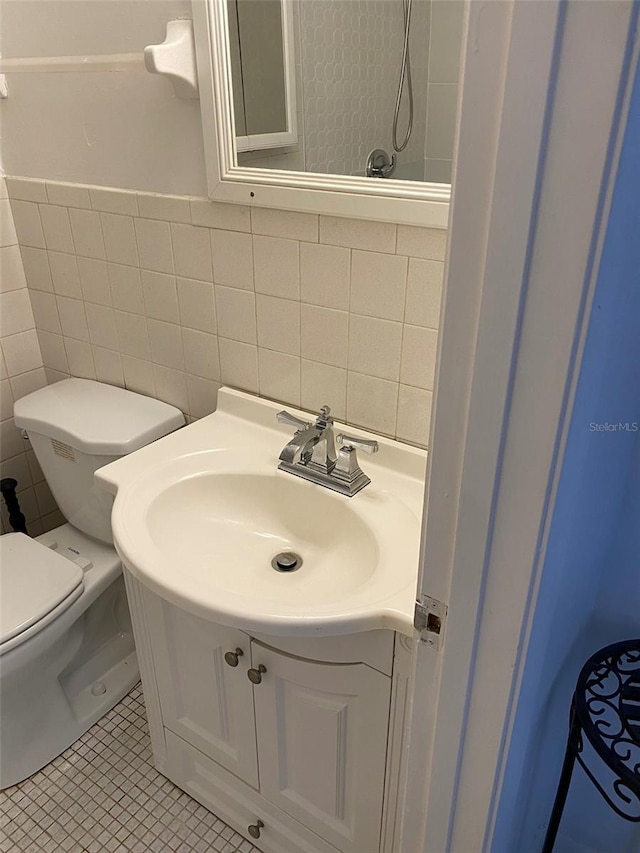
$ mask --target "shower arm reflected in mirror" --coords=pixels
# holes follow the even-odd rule
[[[396,169],[397,161],[396,153],[402,152],[406,147],[410,139],[413,126],[414,108],[409,45],[412,0],[402,0],[403,5],[404,28],[402,61],[393,119],[393,147],[395,152],[390,161],[387,152],[382,149],[375,149],[368,155],[365,171],[366,177],[390,178]],[[398,122],[405,80],[407,84],[407,93],[409,105],[409,112],[406,131],[402,143],[398,142]]]
[[[374,149],[368,156],[365,168],[365,173],[366,177],[387,179],[391,177],[396,168],[397,160],[396,154],[393,154],[391,159],[385,149]]]

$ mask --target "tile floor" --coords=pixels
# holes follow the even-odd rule
[[[154,769],[141,685],[137,685],[122,701],[58,758],[27,780],[0,793],[0,852],[11,853],[112,853],[119,850],[140,853],[261,853],[256,848]]]

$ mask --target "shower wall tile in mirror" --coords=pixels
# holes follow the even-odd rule
[[[393,152],[393,119],[403,55],[404,31],[403,0],[299,0],[293,4],[298,141],[295,145],[259,151],[244,151],[238,155],[239,165],[345,175],[363,175],[368,153],[377,147]],[[406,147],[400,152],[394,178],[449,183],[451,174],[463,10],[463,0],[410,0],[409,58],[413,101],[412,129]],[[397,136],[402,143],[409,121],[409,98],[406,79],[399,111]],[[250,6],[253,0],[238,0]],[[253,64],[259,63],[254,51]]]
[[[329,0],[300,4],[300,36],[304,114],[305,166],[308,171],[358,175],[376,139],[388,146],[390,118],[393,114],[399,61],[403,47],[403,22],[399,2]],[[424,150],[426,126],[426,87],[419,87],[415,94],[414,119],[416,127],[407,149],[407,164],[415,165]],[[422,31],[423,38],[428,35],[429,2],[417,2],[413,8],[412,23],[415,35]],[[412,72],[417,79],[427,79],[428,51],[414,51]],[[406,98],[400,118],[401,126],[406,127]]]
[[[214,411],[218,389],[222,383],[313,411],[327,402],[341,420],[424,446],[428,440],[446,238],[446,231],[209,202],[205,199],[142,193],[9,177],[7,183],[44,365],[50,382],[68,375],[93,378],[164,399],[195,419]]]

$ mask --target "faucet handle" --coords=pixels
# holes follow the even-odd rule
[[[321,427],[325,427],[333,424],[333,418],[330,413],[331,413],[331,408],[327,405],[323,405],[320,410],[318,415],[316,419],[316,425]]]
[[[291,414],[284,409],[276,414],[276,418],[278,422],[293,427],[298,431],[310,428],[312,422],[305,421]]]
[[[350,447],[360,449],[367,453],[372,454],[377,453],[379,449],[378,441],[359,438],[343,433],[341,433],[336,436],[336,442],[341,445],[350,446]]]

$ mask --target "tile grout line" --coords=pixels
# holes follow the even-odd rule
[[[141,687],[139,683],[125,698],[59,757],[29,779],[0,793],[0,815],[5,832],[0,849],[24,853],[36,850],[51,853],[64,850],[74,853],[102,853],[106,851],[131,851],[135,853],[161,853],[168,850],[184,853],[259,853],[251,844],[153,768]]]

